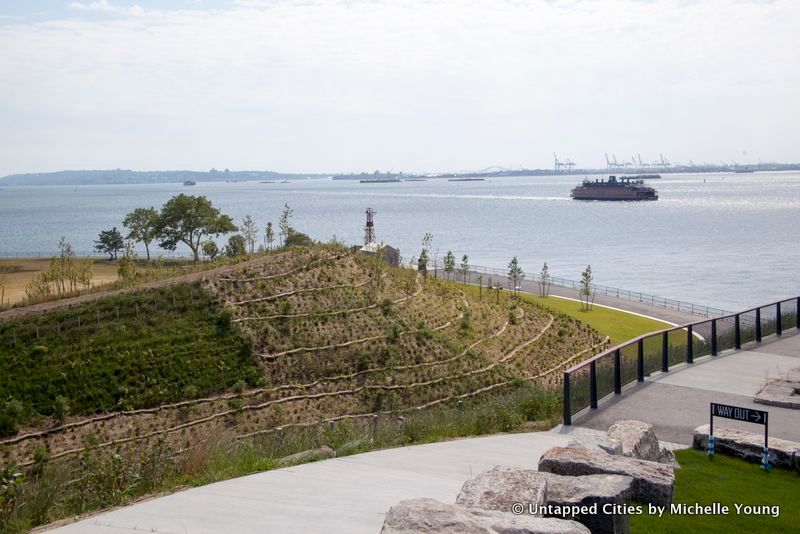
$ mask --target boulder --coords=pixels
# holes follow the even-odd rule
[[[643,503],[650,503],[667,506],[671,503],[675,477],[672,468],[660,463],[622,456],[616,456],[588,449],[561,447],[556,447],[548,450],[540,457],[538,470],[562,475],[571,476],[598,474],[615,474],[633,477],[633,499]]]
[[[763,404],[793,409],[800,409],[800,367],[789,371],[776,379],[770,380],[767,384],[756,396],[753,400],[754,403]]]
[[[575,438],[568,443],[567,447],[575,447],[599,450],[608,454],[617,455],[623,454],[623,447],[620,440],[601,434],[583,434]]]
[[[660,445],[652,426],[650,424],[634,420],[622,420],[614,423],[608,430],[608,436],[621,442],[623,455],[643,460],[654,461],[659,461]]]
[[[630,504],[633,493],[633,480],[630,476],[601,474],[580,476],[565,476],[543,472],[539,474],[547,480],[547,504],[559,506],[591,506],[596,504],[599,513],[573,516],[568,518],[579,522],[589,528],[593,534],[629,534],[629,523],[627,513],[603,513],[603,505],[611,505],[622,506]],[[613,511],[618,512],[621,508],[616,507]]]
[[[456,499],[456,504],[473,509],[494,510],[504,512],[510,512],[514,503],[522,503],[536,505],[543,505],[546,501],[546,480],[536,471],[503,466],[496,466],[491,470],[481,474],[465,482],[462,487]]]
[[[717,426],[714,430],[716,452],[732,455],[753,462],[761,462],[764,439],[764,433],[753,433]],[[770,437],[768,442],[769,448],[769,462],[775,466],[790,469],[794,467],[793,462],[797,462],[796,458],[800,456],[800,443],[782,439]],[[693,447],[703,450],[707,450],[709,431],[709,425],[704,425],[695,429],[693,435]]]
[[[663,447],[660,450],[659,455],[658,462],[663,464],[670,465],[674,469],[678,469],[681,467],[676,458],[674,452],[670,449]]]
[[[527,515],[515,515],[511,513],[483,510],[469,510],[461,506],[442,503],[432,499],[422,498],[403,501],[391,507],[385,518],[381,534],[424,534],[428,533],[445,534],[590,534],[589,530],[582,525],[573,521],[550,518],[544,518]]]

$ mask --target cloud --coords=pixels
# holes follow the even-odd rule
[[[97,0],[90,2],[80,2],[74,1],[69,4],[70,9],[81,11],[137,15],[140,15],[144,13],[144,9],[138,5],[135,5],[128,7],[117,6],[112,4],[107,0]]]
[[[800,43],[800,1],[779,0],[769,3],[667,0],[662,2],[506,0],[246,1],[225,9],[143,10],[134,16],[82,17],[0,27],[0,112],[16,127],[0,131],[0,142],[23,171],[49,157],[53,166],[204,167],[223,166],[320,170],[387,168],[426,170],[481,168],[491,165],[550,166],[553,150],[583,165],[603,164],[603,152],[654,159],[661,152],[674,160],[715,161],[740,157],[741,149],[764,159],[800,159],[794,144],[800,123],[800,73],[794,68]],[[131,8],[100,1],[79,3],[83,9],[125,15]]]

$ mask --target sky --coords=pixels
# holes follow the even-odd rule
[[[515,168],[552,168],[554,152],[584,167],[605,166],[605,155],[654,161],[662,155],[676,163],[800,162],[800,3],[796,0],[629,1],[531,0],[215,0],[0,0],[0,175],[70,169],[201,170],[216,168],[294,172],[357,172],[374,170],[420,172],[477,170],[495,166]]]

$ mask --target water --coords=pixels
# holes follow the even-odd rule
[[[52,254],[60,235],[66,236],[79,251],[90,251],[99,230],[121,225],[124,214],[136,207],[159,206],[176,193],[203,194],[238,222],[246,214],[252,214],[262,231],[268,219],[276,226],[284,202],[295,210],[294,227],[322,241],[334,236],[348,243],[362,242],[365,208],[375,208],[377,239],[399,248],[405,260],[418,255],[424,232],[431,232],[441,260],[447,250],[469,255],[471,264],[504,267],[515,254],[527,272],[538,272],[546,260],[553,275],[577,280],[587,264],[592,266],[595,282],[732,310],[800,294],[800,251],[794,237],[800,211],[800,173],[786,173],[671,175],[649,182],[659,190],[658,202],[610,203],[570,201],[569,190],[580,178],[573,176],[501,178],[478,182],[449,182],[445,180],[374,184],[345,181],[317,180],[287,183],[202,183],[190,188],[177,184],[95,186],[0,187],[0,254]]]

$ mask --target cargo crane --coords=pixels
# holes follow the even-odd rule
[[[554,169],[556,173],[561,172],[571,173],[577,165],[568,158],[563,161],[559,160],[555,152],[554,155]]]

